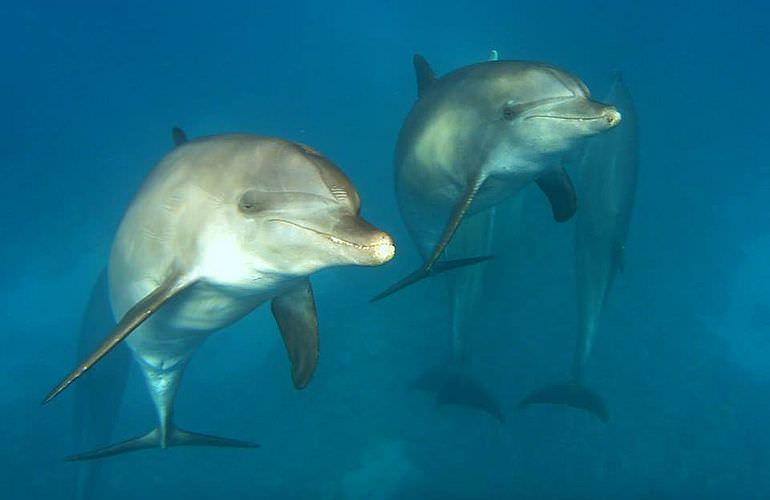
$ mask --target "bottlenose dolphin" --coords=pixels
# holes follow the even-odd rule
[[[114,241],[109,264],[111,302],[114,316],[121,319],[102,345],[60,382],[42,401],[49,402],[126,338],[145,379],[158,414],[159,426],[140,436],[105,448],[74,456],[70,460],[97,458],[146,448],[188,445],[255,447],[253,443],[184,431],[172,424],[173,402],[183,371],[194,350],[209,334],[235,322],[268,300],[288,351],[295,388],[304,388],[314,372],[318,354],[318,325],[309,274],[324,268],[343,265],[377,266],[392,259],[395,249],[390,236],[360,218],[360,198],[350,181],[334,164],[312,148],[280,139],[232,133],[189,141],[167,154],[153,170],[125,214]]]
[[[465,215],[482,211],[509,197],[534,180],[549,198],[556,221],[568,220],[574,213],[576,205],[572,184],[563,168],[561,156],[573,146],[577,140],[606,130],[620,123],[620,114],[614,107],[591,100],[588,90],[580,80],[558,68],[535,62],[491,60],[458,69],[441,78],[436,78],[425,59],[418,54],[414,58],[418,87],[418,98],[402,126],[395,152],[395,183],[401,213],[424,261],[422,267],[374,298],[378,300],[430,275],[486,260],[489,256],[476,256],[443,261],[439,260]]]
[[[576,219],[575,260],[576,269],[579,329],[573,363],[571,381],[565,384],[555,384],[533,392],[520,403],[521,407],[539,403],[568,405],[589,411],[604,421],[609,420],[606,405],[599,396],[583,384],[584,367],[593,345],[602,312],[617,273],[623,270],[623,256],[636,190],[639,160],[639,146],[637,116],[630,93],[618,73],[606,99],[616,104],[623,114],[623,123],[614,130],[590,141],[586,146],[580,169],[580,183],[581,207]]]

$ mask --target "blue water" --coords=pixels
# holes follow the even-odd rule
[[[93,498],[405,498],[540,498],[573,499],[662,498],[770,498],[770,415],[769,210],[767,63],[770,58],[767,7],[735,2],[352,2],[139,2],[5,2],[0,19],[0,156],[1,297],[0,379],[0,498],[73,498],[79,465],[61,461],[74,450],[73,394],[65,393],[45,408],[38,401],[74,364],[77,329],[94,280],[106,262],[113,233],[141,180],[171,146],[170,126],[182,125],[191,137],[239,130],[309,143],[329,156],[352,178],[362,196],[364,217],[395,236],[399,256],[385,267],[330,269],[313,277],[321,325],[322,354],[315,377],[303,392],[293,390],[283,345],[266,307],[206,342],[190,363],[176,402],[176,420],[186,428],[260,442],[261,450],[181,448],[144,451],[104,460]],[[562,67],[581,77],[598,97],[607,91],[612,70],[621,68],[636,100],[641,124],[641,175],[624,271],[614,289],[586,375],[611,408],[609,424],[563,406],[517,410],[518,400],[534,387],[566,377],[576,330],[571,224],[555,225],[543,200],[533,203],[526,261],[490,287],[472,337],[473,373],[499,399],[507,420],[502,424],[482,413],[455,407],[436,408],[432,398],[407,388],[414,378],[449,355],[449,328],[444,291],[438,280],[426,281],[374,305],[366,300],[420,263],[398,211],[392,184],[392,154],[398,130],[416,95],[411,54],[423,53],[439,74],[486,58],[493,47],[504,58],[539,60]],[[154,412],[137,371],[132,371],[113,439],[130,437],[154,425]]]

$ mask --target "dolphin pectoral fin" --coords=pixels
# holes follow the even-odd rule
[[[446,272],[458,268],[483,262],[494,258],[494,256],[481,256],[475,257],[436,262],[430,269],[421,268],[407,276],[371,299],[370,302],[375,302],[425,278]]]
[[[259,444],[244,441],[185,431],[177,428],[171,428],[170,433],[167,437],[165,445],[161,444],[159,428],[154,428],[146,434],[129,439],[116,444],[101,448],[95,450],[66,457],[65,461],[81,461],[102,458],[150,448],[162,448],[176,446],[204,446],[250,448],[258,448]]]
[[[172,139],[175,146],[180,146],[188,142],[187,136],[183,129],[176,126],[172,128]]]
[[[577,198],[573,184],[565,169],[561,167],[557,169],[550,170],[540,176],[535,182],[550,201],[554,219],[558,222],[564,222],[570,219],[575,213],[577,209]]]
[[[422,96],[434,83],[436,81],[436,77],[426,59],[422,55],[416,54],[413,57],[413,64],[415,69],[418,91],[418,98]]]
[[[456,205],[444,229],[440,238],[431,255],[422,267],[387,289],[370,300],[370,302],[375,302],[429,276],[442,273],[448,270],[485,261],[492,257],[487,256],[453,260],[438,262],[438,259],[444,251],[454,235],[468,210],[476,194],[483,183],[483,178],[478,178],[470,183],[466,192]]]
[[[448,376],[439,390],[436,395],[436,402],[437,406],[441,406],[449,404],[467,407],[483,411],[496,418],[500,423],[504,423],[505,419],[504,415],[498,403],[490,393],[479,383],[467,375],[458,373],[453,373]]]
[[[519,408],[525,408],[531,405],[541,404],[564,405],[587,411],[595,416],[604,422],[609,421],[609,416],[604,402],[601,397],[586,386],[573,382],[557,384],[544,387],[531,393],[520,402]]]
[[[48,403],[99,361],[121,342],[131,333],[168,301],[194,283],[194,281],[186,279],[180,274],[174,274],[165,280],[161,285],[130,309],[110,333],[104,342],[84,361],[71,372],[43,399],[42,404]]]
[[[319,341],[316,309],[311,284],[306,278],[301,284],[274,298],[271,304],[271,310],[278,325],[291,362],[292,381],[297,389],[303,389],[310,380],[315,370],[319,353]]]
[[[495,258],[491,254],[486,256],[482,256],[467,258],[449,260],[436,262],[433,267],[433,274],[439,274],[451,270],[466,266],[484,262]]]

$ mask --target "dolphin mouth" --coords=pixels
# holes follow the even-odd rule
[[[534,118],[540,118],[560,120],[590,121],[597,120],[604,120],[611,121],[607,116],[600,115],[588,117],[580,116],[574,116],[552,115],[531,115],[524,118],[527,120]]]
[[[335,236],[329,233],[324,232],[307,226],[283,219],[268,219],[268,222],[278,222],[286,224],[311,232],[339,245],[366,251],[374,251],[379,254],[382,253],[394,253],[396,247],[391,243],[385,243],[381,242],[370,245],[361,244]]]

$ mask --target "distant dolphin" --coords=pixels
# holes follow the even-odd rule
[[[623,256],[636,190],[639,160],[639,145],[637,117],[631,96],[621,77],[617,74],[607,99],[616,104],[624,116],[623,124],[616,129],[588,142],[580,168],[581,207],[577,216],[575,249],[579,322],[579,330],[572,371],[572,379],[569,383],[549,386],[532,393],[521,402],[522,407],[537,403],[564,404],[589,411],[604,421],[609,420],[606,405],[599,396],[583,384],[584,367],[593,345],[602,312],[617,272],[623,270]]]
[[[574,213],[576,202],[571,182],[562,168],[561,157],[577,140],[606,130],[620,123],[620,113],[613,107],[591,100],[584,84],[570,74],[549,65],[532,62],[492,60],[463,67],[437,80],[424,57],[416,55],[414,59],[418,86],[418,99],[404,122],[397,143],[395,157],[395,182],[401,213],[424,261],[422,267],[371,300],[378,300],[430,275],[486,260],[488,256],[476,256],[444,261],[439,260],[465,215],[482,211],[509,197],[531,182],[536,181],[550,200],[556,221],[568,220]]]
[[[92,459],[146,448],[188,445],[255,447],[253,443],[188,432],[172,425],[173,399],[183,372],[194,350],[209,334],[235,322],[269,299],[289,355],[294,386],[303,389],[314,373],[318,352],[318,332],[314,298],[308,276],[319,269],[343,265],[380,265],[391,259],[395,250],[390,236],[367,223],[359,215],[360,197],[346,176],[320,153],[308,147],[278,139],[233,133],[188,141],[168,154],[155,168],[127,210],[115,239],[110,260],[110,289],[114,316],[122,318],[105,342],[44,398],[46,404],[126,338],[144,375],[158,414],[159,426],[140,436],[106,448],[74,456],[70,460]]]

